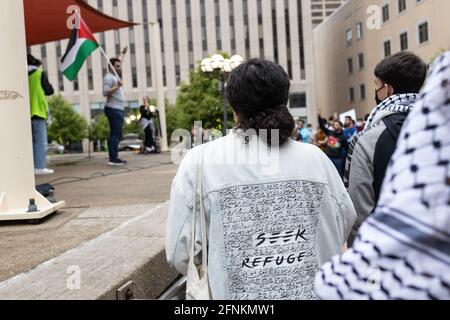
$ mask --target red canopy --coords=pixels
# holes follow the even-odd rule
[[[69,39],[70,35],[70,31],[67,27],[67,20],[69,16],[67,12],[67,8],[72,5],[77,5],[80,9],[82,17],[93,33],[133,26],[136,23],[122,21],[106,15],[102,13],[90,6],[85,2],[81,0],[24,0],[25,21],[27,44],[29,46],[64,39]]]

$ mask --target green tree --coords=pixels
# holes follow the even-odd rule
[[[108,120],[106,116],[102,114],[94,118],[91,123],[91,141],[103,141],[108,139],[109,135],[109,124]]]
[[[167,108],[167,124],[169,137],[174,130],[180,128],[190,130],[193,126],[195,121],[202,121],[204,129],[215,129],[222,130],[223,126],[223,104],[220,89],[220,73],[217,71],[210,73],[205,73],[198,69],[190,72],[190,84],[182,83],[177,98],[175,106]],[[228,128],[232,125],[232,108],[227,104],[228,120],[229,118]]]
[[[75,143],[80,142],[85,138],[87,138],[87,131],[88,125],[86,119],[79,114],[73,109],[72,105],[59,94],[49,99],[48,103],[51,116],[51,120],[48,131],[49,137],[51,141],[55,141],[67,147],[68,146]]]
[[[143,138],[143,131],[140,125],[140,112],[137,110],[132,110],[125,118],[124,126],[123,130],[123,134],[138,134],[140,138]]]

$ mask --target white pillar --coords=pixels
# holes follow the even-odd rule
[[[318,126],[318,122],[316,100],[316,94],[314,84],[315,80],[314,67],[314,59],[313,36],[311,20],[312,15],[311,10],[311,1],[302,1],[302,17],[304,45],[306,81],[307,81],[307,109],[308,123],[312,124],[314,128]]]
[[[1,152],[0,163],[0,220],[39,219],[54,212],[65,203],[51,204],[35,190],[35,183],[32,146],[31,123],[30,116],[25,33],[23,1],[0,0],[0,38],[3,42],[9,44],[0,49],[0,67],[2,71],[0,75],[0,148]],[[27,212],[30,199],[34,199],[39,211],[31,213]]]
[[[157,98],[157,107],[159,111],[160,115],[160,124],[162,133],[161,142],[161,150],[164,152],[168,151],[167,131],[166,126],[165,99],[164,92],[163,80],[162,63],[161,65],[162,57],[161,51],[160,28],[159,23],[155,22],[150,24],[149,28],[152,47],[151,53],[152,61],[152,65],[154,69],[154,87],[156,92]]]

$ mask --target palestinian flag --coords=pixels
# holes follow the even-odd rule
[[[99,45],[93,35],[89,28],[81,17],[79,17],[79,29],[73,29],[67,49],[61,61],[61,72],[71,81],[75,80],[79,71],[83,65],[88,56],[99,47]]]

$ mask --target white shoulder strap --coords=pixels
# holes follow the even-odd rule
[[[199,161],[196,166],[196,177],[194,189],[193,209],[192,214],[191,241],[191,248],[189,257],[190,261],[194,261],[195,243],[196,223],[197,201],[197,196],[199,196],[199,202],[200,224],[201,233],[202,253],[202,270],[205,274],[207,271],[207,259],[208,255],[206,229],[206,220],[203,201],[203,153],[201,153]]]

